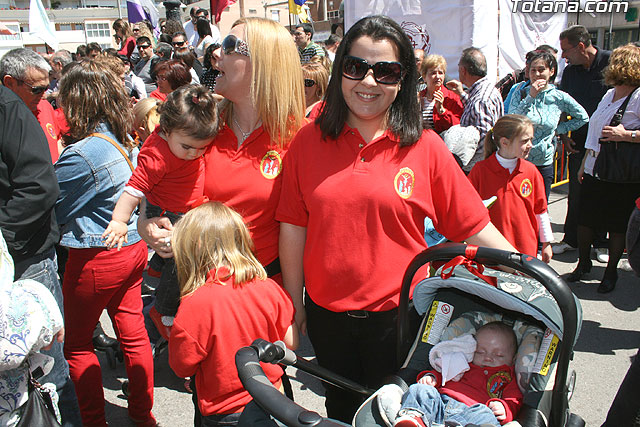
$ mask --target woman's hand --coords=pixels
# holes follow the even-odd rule
[[[547,83],[548,82],[544,79],[540,79],[533,82],[532,83],[530,87],[530,95],[533,99],[534,98],[546,87]]]
[[[550,242],[543,242],[541,251],[542,261],[548,264],[551,260],[553,255],[552,248]]]
[[[434,110],[438,112],[438,114],[442,114],[446,111],[444,107],[443,108],[444,96],[442,92],[440,88],[433,93],[434,106]]]
[[[631,136],[627,130],[626,130],[622,124],[620,124],[614,127],[608,125],[604,127],[602,131],[601,138],[606,141],[631,141]]]
[[[145,218],[141,215],[138,220],[137,226],[138,232],[143,240],[162,258],[169,258],[173,257],[172,247],[170,242],[173,226],[168,217],[156,217],[148,219]]]

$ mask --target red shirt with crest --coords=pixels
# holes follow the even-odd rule
[[[278,257],[279,223],[275,219],[275,212],[280,197],[281,185],[282,160],[286,150],[276,146],[262,126],[256,130],[238,147],[237,137],[228,126],[224,125],[213,143],[205,154],[205,168],[204,195],[213,201],[219,201],[239,212],[247,225],[254,241],[256,255],[261,264],[266,266]]]
[[[58,160],[59,155],[58,148],[58,142],[61,133],[54,113],[54,110],[50,103],[44,99],[41,99],[37,106],[36,112],[34,113],[43,130],[47,140],[53,164]]]
[[[491,221],[503,235],[519,252],[533,256],[537,256],[539,226],[535,215],[547,212],[547,206],[544,183],[541,175],[535,166],[526,160],[520,158],[512,174],[507,169],[500,165],[495,155],[477,163],[470,172],[469,179],[483,200],[487,199],[495,195],[498,199],[489,210]]]
[[[304,255],[305,286],[312,300],[323,308],[338,312],[353,310],[386,311],[398,306],[400,286],[405,269],[414,257],[427,247],[424,237],[424,219],[429,216],[439,232],[454,241],[461,241],[482,230],[489,223],[489,215],[481,200],[438,135],[431,130],[425,131],[415,144],[402,148],[389,132],[367,144],[357,130],[346,125],[337,139],[322,140],[321,129],[313,123],[302,128],[292,142],[284,164],[282,194],[276,215],[276,220],[307,228]]]

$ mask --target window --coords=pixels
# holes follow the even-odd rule
[[[84,30],[84,24],[78,23],[74,24],[72,25],[74,25],[74,29],[77,30]]]
[[[339,10],[334,10],[332,11],[328,11],[327,15],[329,19],[337,19],[340,17]]]
[[[86,23],[86,34],[87,38],[110,38],[110,32],[109,23]]]
[[[62,31],[71,31],[72,29],[72,25],[70,24],[59,24],[59,30]]]
[[[250,9],[248,10],[249,14],[254,15],[258,14],[257,13],[257,9]]]
[[[29,32],[29,25],[25,23],[26,24],[20,24],[20,31],[23,32]]]
[[[271,12],[271,19],[275,21],[280,21],[280,10],[276,9],[272,9]]]

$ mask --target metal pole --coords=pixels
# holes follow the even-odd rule
[[[121,4],[121,0],[117,0],[118,14],[120,19],[122,19],[122,13]]]
[[[240,17],[243,18],[245,16],[244,11],[244,0],[239,0],[240,13]]]

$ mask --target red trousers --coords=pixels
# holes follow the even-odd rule
[[[130,418],[142,423],[153,420],[151,413],[153,402],[153,360],[149,341],[144,325],[141,294],[142,273],[147,261],[147,247],[143,241],[124,247],[120,251],[101,248],[71,249],[65,271],[63,285],[66,336],[64,346],[64,354],[69,364],[70,375],[75,385],[84,426],[106,426],[101,368],[92,343],[93,332],[103,310],[107,309],[124,354],[124,361],[129,381],[129,393],[128,407]]]

